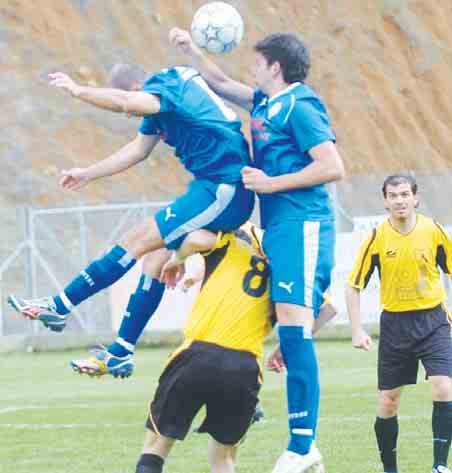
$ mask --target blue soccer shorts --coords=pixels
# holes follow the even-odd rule
[[[270,268],[270,293],[272,302],[289,303],[312,308],[316,317],[324,299],[324,293],[330,285],[331,275],[334,265],[335,237],[335,227],[333,221],[286,221],[268,227],[264,232],[263,249],[268,259]]]
[[[165,247],[169,249],[177,249],[188,234],[198,229],[206,229],[214,231],[223,231],[234,230],[247,221],[251,215],[254,205],[254,193],[245,189],[241,183],[234,184],[216,183],[206,180],[198,180],[191,181],[187,192],[167,207],[156,213],[155,217],[161,236],[165,243]]]

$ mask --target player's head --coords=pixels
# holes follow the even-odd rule
[[[235,232],[237,236],[242,238],[250,244],[261,256],[265,256],[263,252],[262,245],[263,235],[264,231],[259,227],[255,224],[250,221],[247,221],[237,230]]]
[[[272,33],[261,40],[253,47],[257,55],[256,66],[255,70],[257,85],[265,91],[265,84],[261,84],[261,77],[264,81],[272,78],[281,77],[286,84],[291,84],[295,82],[302,82],[307,78],[310,67],[310,58],[309,51],[305,43],[296,35],[292,33]]]
[[[417,184],[415,178],[409,174],[400,173],[388,176],[384,181],[382,188],[383,195],[385,200],[385,206],[392,218],[403,220],[412,216],[419,203],[417,195]]]
[[[127,91],[140,90],[149,74],[140,65],[128,64],[115,64],[111,70],[107,82],[109,87],[116,88]]]

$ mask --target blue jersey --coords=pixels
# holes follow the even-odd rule
[[[313,161],[308,151],[315,146],[328,141],[335,141],[335,136],[331,128],[326,109],[322,101],[311,88],[301,83],[295,83],[270,99],[260,90],[255,90],[252,114],[252,133],[255,164],[270,176],[275,176],[292,173],[302,170]],[[260,194],[261,223],[264,228],[269,225],[289,220],[322,221],[334,219],[327,190],[324,184],[309,187],[269,194]]]
[[[241,131],[241,122],[236,113],[225,104],[208,86],[196,70],[186,67],[176,67],[165,69],[149,78],[141,90],[160,97],[160,112],[144,117],[140,130],[143,135],[158,135],[170,146],[175,148],[175,153],[187,170],[199,179],[207,179],[214,182],[231,184],[241,181],[240,171],[242,167],[250,164],[250,158],[248,144]]]

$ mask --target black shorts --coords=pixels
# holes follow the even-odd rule
[[[416,384],[419,360],[421,361],[425,369],[427,377],[434,376],[452,376],[452,351],[451,328],[446,311],[441,304],[431,309],[395,313],[383,311],[381,316],[378,367],[378,389],[383,390],[393,389],[408,384]]]
[[[183,440],[189,431],[192,421],[202,406],[206,405],[206,417],[198,432],[207,432],[219,443],[233,445],[239,442],[248,430],[255,411],[260,384],[260,370],[255,356],[247,352],[227,349],[214,344],[195,341],[171,361],[162,374],[150,408],[150,413],[146,426],[160,435],[174,439]]]

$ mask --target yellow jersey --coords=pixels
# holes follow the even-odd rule
[[[193,308],[184,325],[184,343],[177,351],[177,353],[186,348],[195,340],[213,343],[231,349],[250,352],[259,358],[263,356],[263,341],[271,331],[275,320],[268,288],[269,271],[268,264],[259,251],[260,243],[256,235],[259,229],[252,227],[240,229],[230,233],[219,233],[214,248],[204,255],[205,265],[205,274],[201,289]]]
[[[374,270],[378,269],[380,280],[380,300],[383,309],[390,312],[400,312],[426,309],[434,307],[445,300],[445,291],[441,283],[439,268],[449,275],[452,267],[452,242],[446,231],[436,221],[419,214],[414,228],[409,234],[402,234],[393,228],[389,219],[379,225],[365,241],[362,245],[353,270],[349,276],[348,283],[359,290],[366,287]]]

